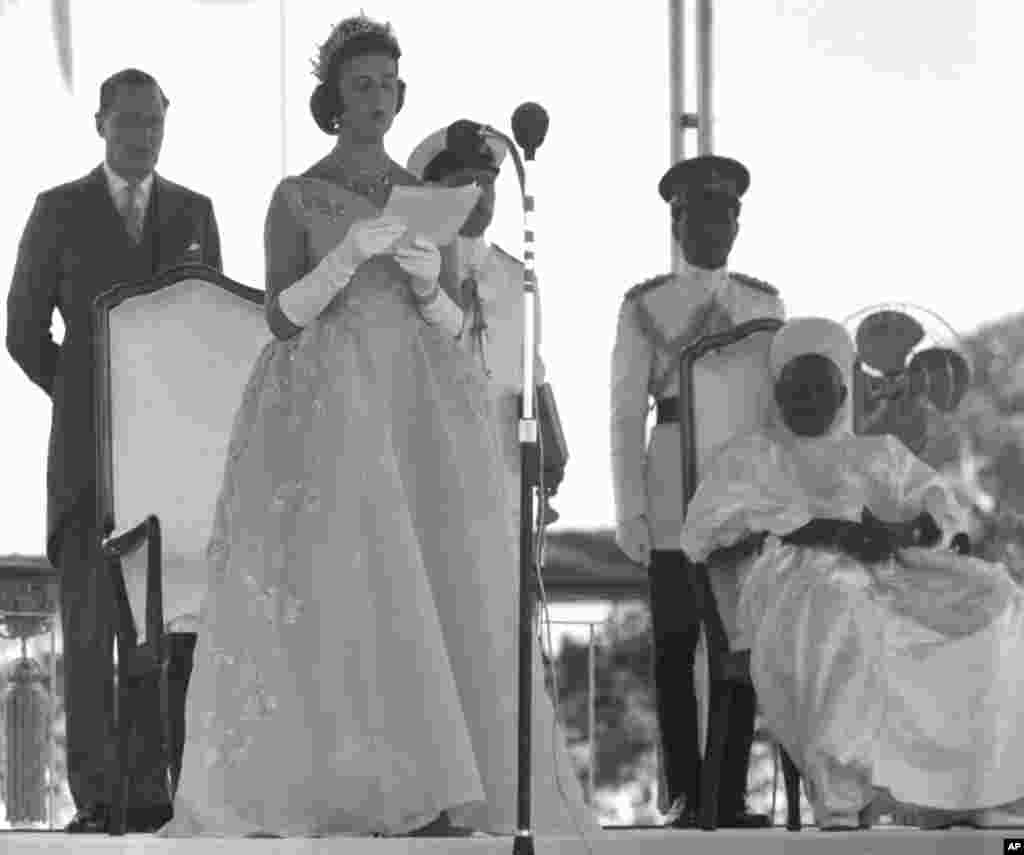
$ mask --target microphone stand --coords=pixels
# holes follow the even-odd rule
[[[536,385],[534,372],[537,356],[536,323],[537,282],[534,265],[532,218],[535,200],[528,192],[527,173],[516,146],[506,135],[488,126],[483,126],[483,134],[501,139],[506,145],[515,164],[521,189],[524,219],[524,247],[522,381],[519,427],[521,481],[520,488],[520,566],[518,634],[518,714],[517,813],[513,855],[534,855],[535,850],[531,819],[532,795],[533,624],[536,589],[535,577],[534,488],[540,486],[541,466],[536,409]],[[537,146],[524,141],[525,161],[533,161]]]

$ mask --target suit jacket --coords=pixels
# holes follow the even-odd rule
[[[744,274],[691,269],[680,274],[660,276],[636,286],[627,293],[620,308],[612,364],[611,401],[611,449],[617,526],[646,515],[651,531],[653,548],[678,551],[682,527],[682,496],[679,424],[657,425],[647,445],[646,427],[651,401],[678,396],[678,358],[683,348],[711,330],[710,325],[721,323],[727,327],[757,318],[784,318],[784,309],[776,288]]]
[[[53,407],[47,466],[47,556],[55,565],[61,527],[75,503],[97,484],[94,375],[95,369],[93,303],[94,297],[120,283],[147,280],[162,270],[184,263],[200,263],[221,270],[219,235],[210,199],[155,175],[141,241],[138,245],[131,239],[109,193],[105,172],[101,165],[82,178],[39,194],[21,239],[7,307],[7,349],[26,375],[50,397]],[[54,308],[61,313],[66,333],[63,342],[58,346],[50,335]]]

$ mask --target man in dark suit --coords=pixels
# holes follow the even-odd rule
[[[101,559],[97,505],[93,298],[118,283],[145,280],[164,269],[183,263],[200,263],[221,270],[219,237],[211,200],[154,173],[161,148],[168,99],[151,75],[127,68],[102,83],[95,128],[105,143],[105,161],[84,177],[39,194],[22,236],[8,302],[7,348],[28,377],[53,400],[47,476],[47,558],[60,571],[69,784],[78,812],[67,831],[106,832],[111,792],[114,601],[110,581]],[[128,815],[129,829],[142,831],[159,826],[168,816]],[[66,333],[60,346],[50,336],[54,308],[60,310]]]

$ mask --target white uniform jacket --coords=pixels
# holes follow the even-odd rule
[[[652,549],[678,550],[683,524],[679,423],[656,424],[647,443],[647,420],[653,401],[678,396],[678,358],[683,348],[705,334],[757,318],[784,318],[784,307],[776,289],[757,279],[722,269],[711,271],[687,266],[679,275],[663,275],[639,284],[626,293],[620,308],[611,368],[611,450],[617,526],[644,515],[650,527]]]

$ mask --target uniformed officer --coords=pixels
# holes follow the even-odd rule
[[[681,161],[668,170],[659,183],[659,194],[671,206],[674,235],[686,262],[679,275],[661,275],[627,291],[620,308],[612,364],[611,403],[611,442],[618,545],[634,561],[649,567],[655,679],[663,774],[671,826],[686,827],[695,824],[699,798],[700,758],[693,666],[699,634],[699,618],[690,588],[690,568],[680,547],[682,499],[678,405],[678,358],[682,349],[702,336],[756,318],[782,318],[785,310],[775,288],[754,278],[728,271],[728,258],[738,232],[741,198],[749,187],[749,172],[740,162],[726,157],[707,155]],[[767,817],[747,812],[746,779],[757,706],[752,689],[735,694],[720,792],[719,826],[758,827],[769,824]],[[657,404],[657,423],[647,444],[646,429],[651,397]]]
[[[455,286],[452,290],[465,314],[460,339],[476,354],[488,378],[507,479],[510,507],[509,520],[518,546],[520,510],[520,483],[519,396],[522,390],[523,295],[523,263],[485,237],[495,212],[495,183],[508,149],[500,139],[468,134],[475,143],[467,145],[467,134],[452,136],[451,127],[473,128],[474,124],[463,119],[426,137],[414,150],[408,160],[408,169],[427,183],[453,187],[475,182],[481,187],[481,195],[451,247],[441,250],[446,257],[445,274],[452,273]],[[534,370],[536,385],[544,383],[544,364],[538,357]],[[535,339],[540,342],[540,297],[536,301]]]

